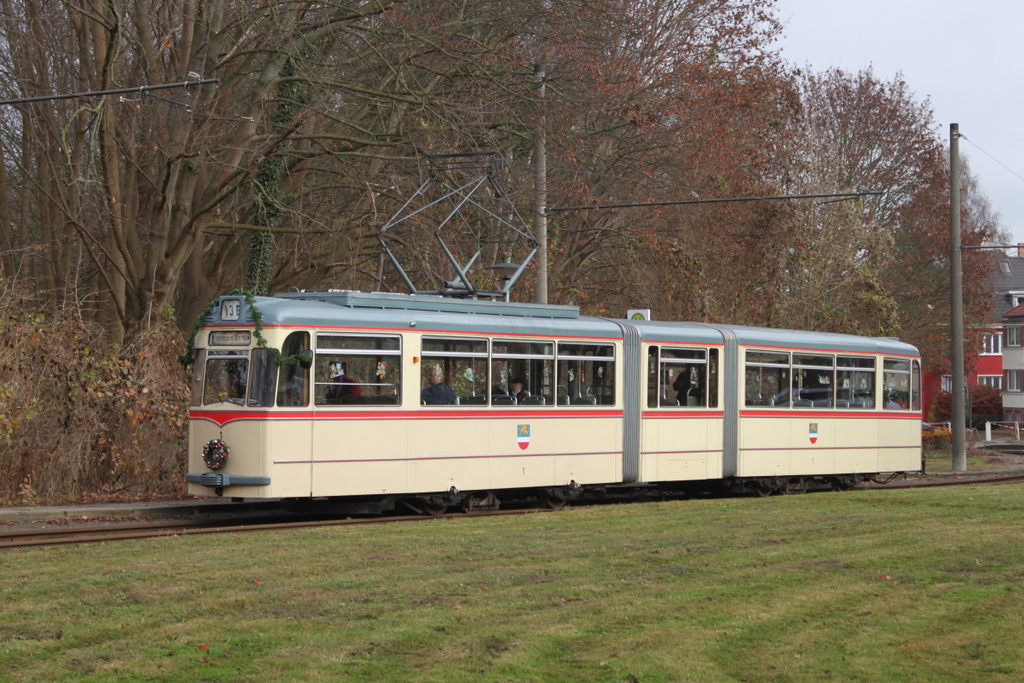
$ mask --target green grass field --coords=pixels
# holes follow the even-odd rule
[[[1024,486],[1002,485],[622,505],[526,516],[178,538],[6,551],[0,555],[0,681],[596,681],[642,683],[665,681],[1019,681],[1024,679]]]

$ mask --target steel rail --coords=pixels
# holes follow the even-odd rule
[[[961,479],[917,481],[894,483],[862,483],[854,489],[869,489],[873,490],[919,488],[979,484],[990,484],[1011,483],[1024,481],[1024,474],[1016,475],[994,476],[985,477],[969,476]]]
[[[149,538],[174,537],[188,535],[279,530],[347,525],[405,522],[538,513],[550,511],[537,508],[492,511],[456,512],[433,516],[419,515],[334,519],[320,519],[286,522],[271,522],[261,521],[228,523],[205,520],[95,526],[72,528],[28,529],[0,530],[0,549]]]

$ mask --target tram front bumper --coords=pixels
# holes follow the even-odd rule
[[[230,475],[230,474],[215,472],[208,472],[200,474],[187,473],[185,478],[187,483],[196,484],[213,488],[217,488],[231,486],[269,486],[271,482],[271,477]]]

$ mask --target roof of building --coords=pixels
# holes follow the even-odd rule
[[[1024,257],[1006,257],[999,259],[998,267],[993,274],[993,313],[999,318],[1007,316],[1013,308],[1014,311],[1018,308],[1010,292],[1024,293]]]

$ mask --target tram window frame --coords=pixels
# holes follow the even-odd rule
[[[556,350],[556,405],[616,405],[615,379],[615,348],[614,344],[570,341],[565,342],[559,341]]]
[[[245,407],[248,386],[250,350],[208,349],[205,358],[202,405],[213,405],[224,402]],[[231,385],[221,381],[233,377]],[[231,367],[242,366],[240,371],[231,369]],[[226,389],[223,393],[217,389]]]
[[[834,355],[809,352],[793,352],[791,356],[791,403],[794,408],[834,408],[835,366],[835,359]]]
[[[402,405],[402,337],[398,335],[322,332],[317,332],[313,365],[314,379],[314,402],[318,408],[331,408],[367,405]],[[331,382],[330,373],[340,369],[342,377],[349,377],[353,382]],[[356,387],[336,397],[330,397],[330,387]],[[329,346],[326,342],[345,340],[345,346]],[[365,381],[372,376],[380,381]],[[390,392],[382,391],[391,388]]]
[[[922,399],[922,380],[920,364],[917,360],[912,360],[911,401],[910,410],[919,411],[923,410]]]
[[[836,355],[836,407],[845,410],[853,410],[874,409],[876,405],[877,373],[877,362],[876,357]]]
[[[491,354],[489,380],[491,385],[489,393],[491,405],[504,407],[519,406],[551,406],[555,404],[552,382],[552,377],[555,366],[555,342],[544,340],[518,340],[494,339],[491,344]],[[524,388],[517,397],[510,394],[510,381],[516,378],[524,379]]]
[[[309,389],[310,369],[312,365],[312,356],[310,344],[310,333],[306,331],[297,331],[289,334],[282,346],[282,355],[286,357],[299,355],[304,352],[309,352],[308,358],[298,360],[293,363],[281,365],[279,369],[277,400],[278,407],[307,407],[309,403]]]
[[[203,403],[206,363],[206,349],[198,349],[193,361],[190,406],[201,406]]]
[[[274,406],[276,395],[276,381],[277,377],[276,364],[268,349],[258,348],[252,350],[250,355],[249,378],[249,383],[246,401],[247,407],[270,407]]]
[[[750,407],[762,407],[789,408],[791,404],[790,395],[791,358],[789,352],[769,351],[758,349],[746,349],[744,363],[745,406]],[[771,392],[771,396],[765,397],[764,392],[765,388]],[[756,398],[751,395],[753,390],[756,390]],[[774,357],[778,357],[778,361],[770,361]],[[777,390],[770,391],[774,386]]]
[[[699,348],[662,345],[649,347],[648,356],[648,407],[697,409],[718,407],[718,367],[719,349],[703,347]],[[679,396],[684,390],[675,385],[684,371],[688,386],[685,404]],[[690,395],[695,384],[698,389],[698,394]]]
[[[448,385],[455,394],[455,402],[448,404],[423,404],[427,405],[456,405],[477,406],[486,405],[489,373],[489,340],[485,338],[451,337],[442,337],[426,336],[421,339],[421,363],[420,384],[422,405],[422,392],[430,387],[429,379],[436,369],[440,369],[441,381]],[[427,348],[435,344],[438,348]]]
[[[882,397],[882,407],[887,410],[910,410],[912,403],[911,393],[913,368],[911,360],[886,357],[883,360]]]

